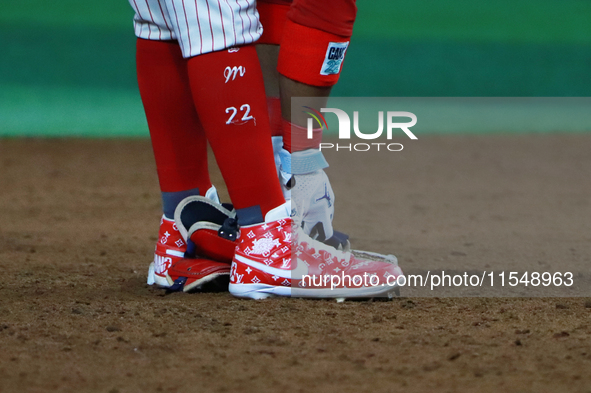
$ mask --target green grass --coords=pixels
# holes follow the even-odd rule
[[[37,86],[30,87],[16,86],[4,86],[0,92],[0,136],[79,136],[105,137],[122,136],[148,136],[147,126],[139,95],[130,90],[98,87],[88,88]]]
[[[131,29],[133,12],[127,1],[123,0],[104,0],[96,3],[82,0],[60,0],[56,1],[38,0],[14,0],[4,2],[0,16],[0,25],[12,24],[29,26],[36,29],[41,33],[45,30],[49,35],[52,27],[62,27],[66,26],[87,28],[94,27],[105,29]]]
[[[379,37],[384,39],[443,40],[466,42],[533,43],[546,44],[550,43],[591,44],[590,16],[591,12],[591,2],[584,0],[498,0],[491,1],[475,0],[455,0],[451,1],[433,0],[385,0],[383,1],[357,1],[359,10],[355,33],[361,37]]]
[[[361,0],[354,35],[340,81],[332,93],[341,96],[591,96],[591,29],[589,25],[591,2],[587,0],[497,0],[493,2],[480,0],[420,0]],[[146,135],[146,126],[135,78],[134,41],[131,6],[124,0],[106,0],[96,3],[73,0],[22,0],[4,2],[0,15],[0,135]]]
[[[591,95],[591,45],[577,44],[507,44],[491,42],[462,43],[453,41],[419,41],[353,38],[343,69],[340,82],[333,90],[334,95],[349,96],[375,96],[468,97],[491,96],[503,97],[526,96],[557,96],[564,97],[577,96],[582,97]]]

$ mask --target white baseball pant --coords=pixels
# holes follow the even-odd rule
[[[263,29],[259,21],[259,15],[256,9],[256,0],[128,0],[135,12],[134,23],[135,33],[138,38],[153,40],[177,40],[185,58],[216,51],[254,42],[260,38]]]

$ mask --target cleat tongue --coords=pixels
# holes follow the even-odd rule
[[[283,219],[289,218],[292,212],[292,206],[291,201],[286,201],[285,203],[267,212],[265,216],[265,222],[271,222]]]

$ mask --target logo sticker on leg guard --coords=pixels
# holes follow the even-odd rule
[[[328,46],[326,54],[320,73],[322,75],[332,75],[340,73],[341,68],[349,42],[330,42]]]

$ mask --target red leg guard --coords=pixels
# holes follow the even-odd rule
[[[278,72],[288,78],[311,86],[332,86],[337,83],[349,41],[349,36],[340,36],[313,28],[298,24],[288,19],[285,28],[278,61]]]

